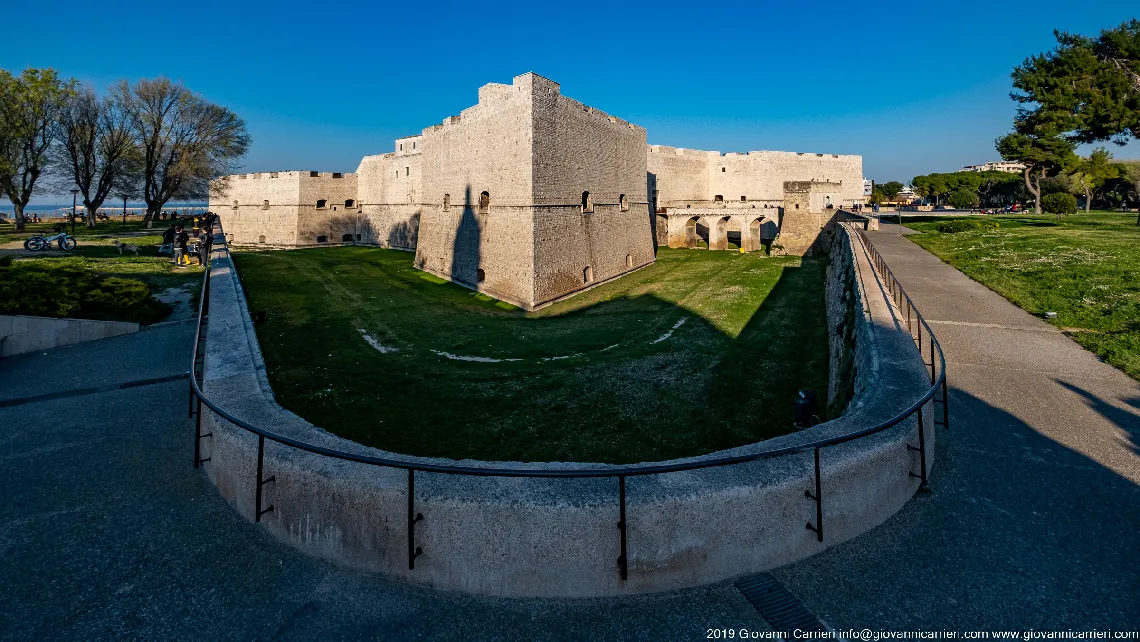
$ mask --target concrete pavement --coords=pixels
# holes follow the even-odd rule
[[[765,622],[731,584],[634,598],[595,600],[505,600],[428,591],[337,568],[284,547],[238,516],[191,465],[192,425],[187,420],[185,380],[7,406],[3,400],[180,375],[186,371],[193,324],[175,325],[0,361],[0,614],[0,638],[419,639],[705,639],[708,628],[767,629]],[[872,232],[871,237],[934,326],[950,357],[951,431],[940,436],[930,494],[920,494],[885,524],[852,541],[773,573],[819,617],[836,628],[945,629],[1140,629],[1140,386],[1059,334],[899,236]]]
[[[869,236],[934,329],[947,354],[951,393],[951,429],[938,440],[930,494],[918,497],[880,528],[821,555],[773,572],[818,616],[838,627],[910,629],[1140,629],[1140,386],[1058,332],[899,235],[870,232]]]

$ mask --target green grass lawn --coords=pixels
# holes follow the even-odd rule
[[[1059,221],[1052,215],[986,216],[985,220],[1001,224],[997,231],[944,234],[935,231],[937,221],[950,220],[954,217],[907,217],[905,225],[924,234],[909,236],[911,240],[1032,314],[1041,315],[1048,311],[1057,311],[1057,318],[1049,322],[1064,330],[1077,342],[1135,378],[1140,379],[1140,227],[1136,226],[1136,213],[1101,213],[1071,215]]]
[[[52,234],[53,223],[27,224],[26,232],[16,233],[12,224],[0,226],[0,249],[5,243],[15,247],[0,252],[12,256],[17,269],[10,274],[17,275],[24,274],[18,268],[35,266],[48,270],[84,270],[100,277],[111,277],[142,281],[154,295],[169,289],[192,291],[195,304],[202,275],[202,267],[175,268],[170,254],[158,255],[157,250],[161,242],[161,234],[166,225],[159,221],[148,234],[140,220],[129,220],[125,232],[120,221],[102,222],[92,231],[77,223],[76,230],[77,248],[71,252],[57,251],[55,244],[52,251],[39,253],[25,253],[21,246],[23,239],[32,234]],[[100,314],[96,317],[127,321],[151,322],[163,320],[155,316],[155,306],[140,310],[120,309]],[[120,238],[126,243],[137,245],[140,249],[139,257],[128,251],[121,255],[112,242]],[[37,293],[22,292],[26,296],[58,296],[59,292],[37,281],[35,288]],[[30,313],[26,310],[15,309],[8,313]],[[70,294],[81,297],[83,293],[68,290]]]
[[[799,388],[813,388],[826,395],[828,359],[823,289],[826,261],[723,252],[661,249],[656,264],[531,314],[412,268],[412,254],[363,246],[235,254],[252,309],[268,311],[257,331],[275,395],[284,406],[324,428],[360,443],[412,455],[494,460],[638,462],[701,454],[791,432],[793,396]]]

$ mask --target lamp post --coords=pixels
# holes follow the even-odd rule
[[[73,196],[73,207],[71,219],[71,235],[74,236],[75,234],[76,205],[76,200],[79,189],[71,189],[70,191]]]
[[[127,206],[128,194],[124,193],[122,194],[123,202],[123,225],[124,229],[126,228],[127,218]]]

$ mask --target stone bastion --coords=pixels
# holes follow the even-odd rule
[[[442,589],[502,596],[608,596],[692,587],[789,564],[864,533],[893,515],[917,490],[920,463],[916,416],[889,429],[820,450],[823,538],[804,525],[817,523],[816,502],[804,494],[816,488],[813,450],[716,468],[626,477],[627,579],[621,579],[618,478],[555,478],[475,477],[416,471],[413,512],[424,516],[412,525],[413,549],[423,549],[409,569],[408,471],[334,459],[266,440],[262,476],[275,479],[263,486],[261,525],[279,540],[316,557],[395,580]],[[829,327],[854,318],[842,341],[832,338],[833,386],[838,362],[847,359],[852,398],[843,416],[793,434],[684,461],[801,445],[876,425],[901,413],[930,389],[930,378],[900,314],[873,268],[859,236],[845,224],[837,232],[827,286]],[[600,464],[455,461],[410,457],[366,447],[330,434],[279,406],[274,400],[241,286],[224,245],[218,245],[211,267],[203,392],[217,407],[250,424],[321,447],[415,463],[535,469],[602,468]],[[255,521],[258,437],[202,408],[202,467],[219,492],[247,519]],[[933,462],[934,428],[931,402],[922,410],[928,471]]]

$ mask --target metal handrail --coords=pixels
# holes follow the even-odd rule
[[[303,451],[342,460],[408,471],[409,568],[414,569],[414,559],[423,551],[413,546],[413,526],[424,517],[413,512],[415,471],[468,476],[550,478],[618,478],[621,510],[620,530],[622,555],[619,559],[622,580],[626,579],[625,478],[726,466],[810,451],[814,451],[815,467],[815,493],[806,490],[805,495],[816,503],[817,520],[815,525],[808,523],[807,528],[817,533],[818,541],[823,542],[821,485],[819,451],[823,448],[844,443],[886,430],[908,419],[917,412],[919,429],[919,447],[909,447],[920,452],[922,474],[910,473],[926,486],[925,441],[921,408],[932,401],[943,405],[943,426],[948,427],[948,403],[944,353],[934,334],[881,256],[870,243],[863,231],[855,228],[878,273],[889,278],[885,284],[900,311],[906,303],[908,333],[915,339],[912,328],[917,328],[917,345],[922,357],[922,328],[926,329],[931,359],[929,363],[931,386],[920,398],[894,417],[870,427],[806,443],[737,455],[699,459],[685,462],[630,465],[610,465],[571,469],[540,469],[451,465],[410,461],[358,454],[308,443],[251,424],[227,412],[207,397],[198,381],[202,355],[202,327],[208,323],[210,270],[209,256],[204,271],[191,364],[190,389],[190,416],[197,416],[194,455],[194,468],[210,459],[200,457],[200,442],[213,434],[201,434],[201,405],[205,406],[225,421],[259,436],[255,522],[274,507],[262,510],[262,486],[275,480],[261,478],[265,439]],[[206,253],[212,254],[213,225],[211,224]],[[941,387],[942,399],[935,397]],[[912,326],[912,314],[917,324]]]

